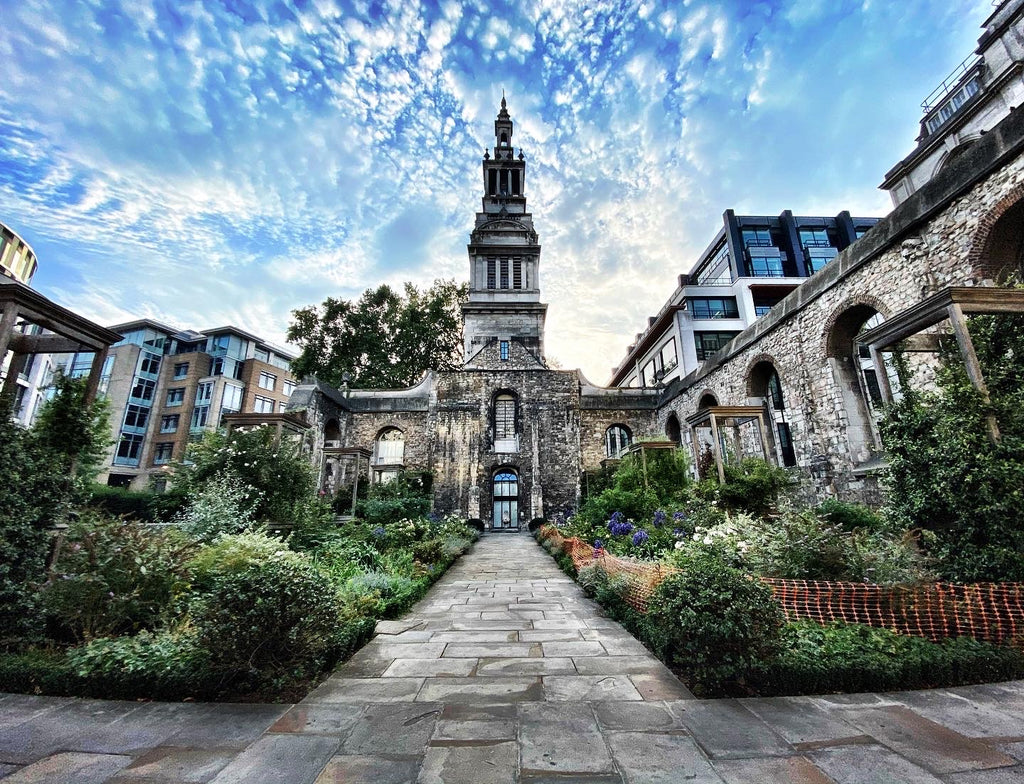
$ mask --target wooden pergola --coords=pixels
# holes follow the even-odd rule
[[[2,389],[3,396],[13,395],[18,377],[23,370],[28,355],[48,353],[94,353],[87,381],[85,404],[90,404],[96,396],[109,347],[122,339],[122,335],[99,325],[53,302],[25,284],[0,276],[0,364],[9,350],[13,354]],[[16,330],[20,321],[39,326],[52,334],[26,335]]]
[[[951,323],[965,369],[972,384],[986,403],[990,402],[989,394],[965,318],[969,314],[1024,313],[1024,289],[985,287],[948,287],[905,310],[878,326],[859,335],[856,341],[867,346],[875,366],[881,394],[885,403],[892,403],[893,394],[883,361],[882,350],[899,345],[901,349],[911,351],[935,351],[939,348],[937,336],[922,336],[921,332],[946,320]],[[993,445],[1001,440],[998,425],[994,416],[987,417],[988,436]]]
[[[699,464],[700,454],[698,429],[710,429],[712,449],[720,482],[725,483],[725,457],[721,449],[722,435],[725,431],[731,431],[736,449],[737,458],[743,454],[741,428],[756,422],[757,440],[761,449],[762,456],[765,460],[774,462],[770,451],[765,433],[764,408],[757,406],[712,406],[700,410],[685,419],[690,429],[695,466]]]

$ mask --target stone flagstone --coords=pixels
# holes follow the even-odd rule
[[[529,536],[489,534],[455,565],[404,618],[378,623],[374,639],[298,705],[167,705],[0,695],[0,782],[111,784],[242,782],[261,784],[652,784],[659,782],[740,782],[994,784],[1024,780],[1024,683],[888,694],[697,701],[664,665],[582,593]]]

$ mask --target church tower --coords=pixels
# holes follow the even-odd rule
[[[521,148],[517,155],[512,145],[513,127],[503,95],[495,126],[495,145],[492,153],[485,150],[482,164],[484,193],[468,248],[470,267],[470,297],[462,307],[464,326],[464,366],[469,369],[499,369],[503,367],[544,367],[544,325],[547,305],[540,302],[539,270],[540,246],[525,199],[525,160]]]

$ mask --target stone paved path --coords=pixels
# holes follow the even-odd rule
[[[293,706],[125,703],[11,695],[0,698],[0,776],[3,782],[132,783],[203,782],[261,784],[442,782],[446,784],[635,784],[661,782],[792,782],[854,784],[1005,784],[1024,780],[1024,682],[919,692],[765,699],[698,701],[622,627],[606,619],[529,537],[492,534],[481,540],[404,619],[381,624],[373,641],[301,703]]]

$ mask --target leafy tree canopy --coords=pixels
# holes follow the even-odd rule
[[[320,306],[311,306],[293,311],[293,321],[288,330],[288,340],[302,347],[301,355],[292,363],[292,372],[300,378],[312,375],[333,386],[341,386],[343,373],[350,373],[350,385],[361,388],[392,388],[409,386],[417,382],[427,369],[448,370],[459,368],[462,343],[462,324],[459,306],[468,295],[468,285],[449,280],[438,280],[422,291],[408,282],[401,294],[386,285],[366,290],[356,302],[328,297]]]

